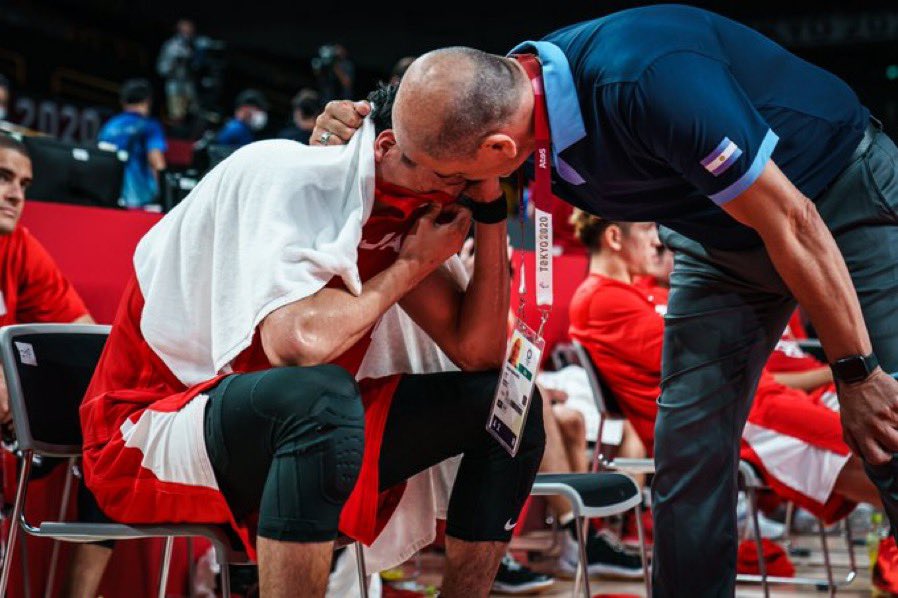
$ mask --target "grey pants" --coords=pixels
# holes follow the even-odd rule
[[[664,338],[662,384],[655,438],[657,472],[653,481],[654,545],[654,595],[690,598],[734,595],[737,537],[735,514],[740,438],[762,368],[797,304],[762,248],[743,251],[723,251],[707,248],[673,231],[662,229],[662,241],[676,252]],[[886,372],[898,372],[898,149],[886,135],[871,126],[873,140],[868,149],[845,169],[815,203],[834,236],[851,273],[877,356]],[[891,465],[868,473],[879,487],[892,521],[898,524],[898,458]]]

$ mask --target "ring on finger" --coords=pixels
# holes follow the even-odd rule
[[[331,131],[325,131],[320,134],[319,140],[322,145],[328,145],[329,139],[334,135]]]

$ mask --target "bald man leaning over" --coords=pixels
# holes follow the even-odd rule
[[[898,372],[898,150],[844,81],[792,55],[759,33],[707,11],[683,6],[651,6],[624,11],[552,33],[542,41],[523,43],[512,52],[538,55],[552,137],[555,194],[583,210],[618,221],[660,221],[662,241],[677,252],[665,332],[662,391],[656,436],[654,593],[658,596],[731,596],[734,592],[736,542],[735,509],[738,441],[761,369],[798,301],[813,320],[837,380],[846,441],[864,461],[894,525],[898,519],[898,389],[898,383],[885,372]],[[534,97],[528,75],[516,60],[455,47],[421,56],[406,73],[394,110],[395,136],[407,159],[448,176],[483,179],[512,172],[532,152]],[[331,131],[330,144],[348,138],[365,108],[345,102],[330,105],[312,139]]]

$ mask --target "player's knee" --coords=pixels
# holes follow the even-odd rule
[[[359,390],[354,378],[344,369],[332,364],[312,367],[286,367],[269,370],[258,382],[253,389],[253,404],[256,409],[280,422],[287,422],[298,419],[315,418],[321,425],[358,427],[362,425],[364,414]]]

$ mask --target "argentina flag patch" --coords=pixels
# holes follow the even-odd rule
[[[726,171],[743,153],[741,149],[732,141],[728,137],[724,137],[717,147],[706,156],[700,163],[711,174],[716,177]]]

